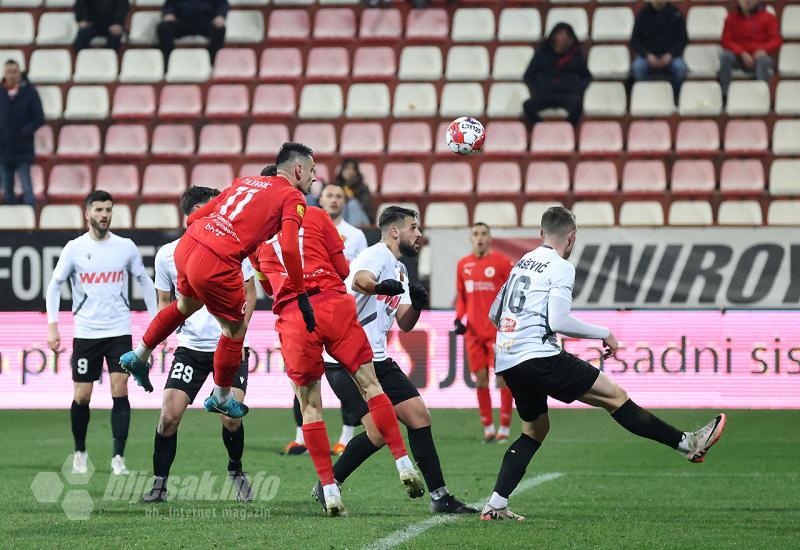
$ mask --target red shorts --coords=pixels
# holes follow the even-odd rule
[[[180,240],[175,250],[174,257],[177,273],[177,294],[201,300],[212,315],[231,321],[240,321],[244,319],[246,301],[241,264],[230,260],[225,261],[189,235],[185,235]]]
[[[470,372],[474,373],[480,370],[494,367],[494,350],[495,338],[487,339],[481,339],[467,335],[465,335],[465,348]]]
[[[360,366],[372,360],[373,356],[371,347],[366,335],[357,318],[354,298],[348,294],[326,291],[311,297],[310,301],[314,310],[317,327],[313,333],[308,333],[302,315],[295,300],[282,308],[275,326],[280,338],[281,352],[285,362],[287,375],[297,386],[306,386],[320,379],[324,374],[324,365],[322,357],[323,347],[350,373],[354,374]]]

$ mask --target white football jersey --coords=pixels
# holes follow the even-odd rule
[[[340,217],[339,221],[336,225],[336,228],[343,239],[344,243],[344,254],[348,262],[352,262],[361,252],[367,248],[367,241],[363,231],[345,221],[343,217]]]
[[[179,328],[177,332],[178,345],[192,350],[204,352],[214,352],[222,332],[220,325],[204,306],[188,318]],[[177,285],[177,271],[174,260],[174,253],[180,239],[176,239],[160,248],[155,258],[155,289],[166,292],[175,292]],[[245,281],[251,279],[255,273],[249,259],[245,258],[242,263],[242,273]],[[248,346],[246,336],[244,346]]]
[[[71,283],[75,338],[97,339],[131,334],[128,273],[132,274],[140,283],[145,301],[151,314],[155,314],[155,294],[136,246],[132,240],[108,232],[108,238],[100,241],[93,240],[88,232],[68,242],[63,249],[54,270],[48,291],[47,310],[49,323],[58,322],[58,315],[61,285],[68,279]]]
[[[345,282],[348,292],[356,298],[357,316],[370,342],[373,352],[374,360],[381,361],[388,358],[386,348],[387,339],[386,335],[393,325],[398,306],[402,304],[411,304],[408,275],[406,268],[394,255],[383,242],[379,242],[360,253],[350,266],[350,274]],[[353,279],[358,271],[368,271],[373,274],[378,282],[390,279],[401,281],[404,287],[404,293],[396,296],[365,295],[352,290]]]

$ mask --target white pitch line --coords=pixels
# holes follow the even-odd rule
[[[400,529],[381,539],[365,547],[365,550],[386,550],[402,544],[436,526],[454,522],[464,517],[463,515],[438,515],[429,519],[411,524],[404,528]],[[517,495],[544,483],[559,478],[565,474],[560,473],[545,473],[525,480],[520,483],[512,494]],[[481,509],[487,501],[484,500],[469,504],[469,506]]]

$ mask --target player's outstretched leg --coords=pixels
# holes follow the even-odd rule
[[[244,340],[247,326],[243,319],[236,321],[219,317],[215,317],[222,327],[223,333],[218,342],[214,356],[214,371],[213,375],[214,385],[212,393],[204,402],[205,409],[209,412],[218,413],[234,418],[240,418],[246,415],[249,411],[248,407],[236,399],[231,390],[231,386],[242,361]]]
[[[296,437],[286,445],[282,450],[280,454],[284,455],[293,456],[301,455],[307,453],[302,427],[303,421],[299,401],[295,395],[293,403],[293,414],[296,426]]]

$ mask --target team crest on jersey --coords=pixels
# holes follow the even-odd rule
[[[488,278],[490,278],[494,276],[496,272],[495,268],[492,266],[487,266],[484,271],[484,276]]]
[[[297,213],[301,218],[304,216],[305,212],[305,206],[303,205],[297,205],[296,208]]]

